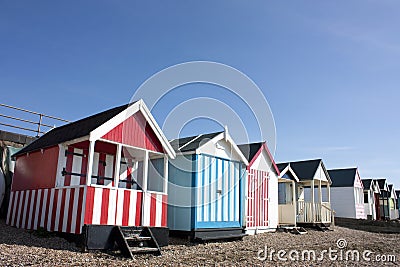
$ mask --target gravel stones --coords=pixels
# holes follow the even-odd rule
[[[0,221],[0,266],[7,266],[293,266],[297,265],[310,266],[379,266],[383,265],[396,266],[400,261],[400,234],[382,234],[366,232],[338,227],[332,232],[320,232],[310,229],[306,235],[296,235],[281,232],[260,234],[256,236],[248,236],[239,241],[192,244],[183,239],[171,238],[169,246],[162,248],[162,256],[144,255],[137,255],[134,260],[124,259],[119,252],[95,252],[83,253],[73,244],[58,236],[40,237],[28,231],[7,226],[4,221]],[[369,250],[376,254],[394,255],[398,258],[395,263],[344,261],[332,261],[327,257],[320,261],[309,262],[305,261],[279,261],[276,254],[272,259],[260,260],[257,256],[260,250],[276,251],[283,250],[287,252],[291,250],[315,250],[318,256],[321,251],[330,248],[337,249],[337,239],[345,239],[347,243],[347,250]]]

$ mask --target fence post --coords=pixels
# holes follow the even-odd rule
[[[39,114],[39,120],[38,124],[37,137],[41,136],[40,135],[40,128],[42,121],[43,114]]]

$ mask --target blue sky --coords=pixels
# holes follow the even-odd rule
[[[269,102],[276,124],[276,161],[284,161],[317,158],[323,158],[328,168],[359,166],[361,177],[387,177],[400,188],[399,120],[400,80],[400,2],[394,0],[322,1],[173,1],[59,1],[4,1],[0,2],[0,76],[1,102],[73,120],[128,102],[136,89],[153,74],[171,65],[194,60],[209,60],[230,65],[248,75],[261,89]],[[214,123],[199,120],[187,126],[184,133],[195,134],[199,131],[212,131],[220,127]],[[203,96],[217,92],[213,86],[194,86],[185,87],[185,97]],[[162,122],[162,112],[154,112],[158,121]],[[179,95],[172,99],[178,101],[185,98]]]

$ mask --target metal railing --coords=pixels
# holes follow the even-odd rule
[[[38,116],[38,120],[34,121],[30,120],[3,114],[0,113],[0,117],[8,119],[13,121],[15,123],[8,123],[0,122],[0,125],[4,126],[18,129],[31,132],[35,132],[37,137],[55,127],[54,125],[50,125],[43,122],[44,118],[60,122],[70,122],[64,119],[28,110],[0,103],[0,107],[5,107],[3,108],[11,109],[23,112],[23,114],[32,114]],[[24,123],[24,125],[22,126],[15,124],[16,120],[17,121]],[[37,125],[37,127],[32,128],[25,125],[25,124],[29,125]]]

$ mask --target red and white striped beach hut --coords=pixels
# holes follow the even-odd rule
[[[157,235],[168,240],[167,217],[167,196],[168,158],[175,158],[175,153],[143,101],[140,100],[131,104],[114,108],[54,129],[44,135],[15,154],[16,162],[15,172],[12,183],[11,195],[6,224],[26,229],[37,229],[41,227],[49,231],[80,234],[92,226],[146,226],[156,229]]]
[[[259,233],[275,231],[278,225],[278,178],[280,174],[279,170],[267,146],[266,142],[258,142],[260,143],[243,144],[238,146],[250,164],[247,167],[246,192],[246,222],[245,229],[247,234],[253,235]]]

